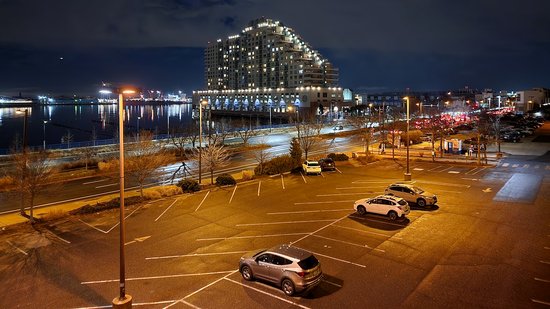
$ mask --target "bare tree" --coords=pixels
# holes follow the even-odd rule
[[[390,139],[392,147],[392,159],[395,158],[395,150],[396,138],[400,136],[400,132],[403,128],[403,122],[400,120],[403,118],[403,114],[400,108],[394,108],[390,108],[387,114],[387,118],[386,127],[388,131],[388,135]]]
[[[243,146],[247,146],[250,139],[251,138],[259,133],[252,124],[251,120],[242,119],[239,124],[235,127],[236,131],[236,133],[243,141]]]
[[[259,174],[263,174],[263,171],[264,163],[270,160],[271,156],[271,154],[269,150],[269,145],[267,145],[265,136],[260,141],[260,143],[259,148],[255,149],[253,153],[255,159],[258,163],[259,169]]]
[[[432,156],[432,161],[435,161],[435,143],[437,139],[441,138],[447,126],[447,122],[444,118],[443,119],[439,110],[433,109],[424,114],[427,116],[416,121],[418,128],[422,130],[424,133],[428,133],[431,137],[431,147],[433,155]]]
[[[200,155],[203,168],[210,172],[211,183],[213,184],[214,182],[213,176],[215,171],[226,166],[230,163],[231,155],[227,149],[225,149],[223,145],[217,144],[213,144],[203,148],[200,152],[194,148],[194,159],[198,160]]]
[[[66,134],[62,136],[61,141],[61,143],[65,143],[67,144],[67,148],[70,148],[70,143],[72,142],[74,137],[70,130],[67,130]]]
[[[142,131],[138,142],[128,144],[128,156],[125,160],[126,169],[130,177],[131,177],[138,183],[141,197],[143,198],[143,188],[147,179],[151,179],[159,176],[163,173],[160,168],[169,162],[169,156],[165,149],[157,143],[153,141],[153,134],[148,131]]]
[[[301,121],[296,121],[295,125],[297,132],[297,137],[300,145],[302,149],[306,160],[307,160],[310,152],[314,151],[320,142],[318,127],[316,123],[315,119],[310,117]]]
[[[96,147],[91,146],[88,146],[81,148],[78,152],[81,158],[84,159],[85,163],[85,169],[88,170],[88,166],[92,161],[97,155],[98,152]]]
[[[35,222],[33,213],[34,207],[34,201],[37,195],[45,189],[54,172],[52,168],[49,164],[49,153],[43,150],[31,153],[26,148],[23,152],[12,154],[13,164],[10,177],[14,180],[17,189],[21,197],[21,207],[20,212],[22,216],[30,218],[29,219],[31,223]],[[27,216],[25,212],[25,202],[26,200],[31,214]]]
[[[358,113],[347,118],[347,123],[351,126],[356,130],[361,133],[364,144],[364,150],[366,154],[370,153],[369,147],[373,137],[374,129],[374,124],[378,122],[378,118],[368,111],[364,111],[361,115],[358,110]]]
[[[230,125],[226,122],[224,121],[214,122],[212,132],[213,130],[213,134],[210,134],[208,140],[208,144],[217,144],[224,145],[225,139],[228,137],[230,129]]]

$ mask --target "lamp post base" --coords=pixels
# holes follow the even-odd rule
[[[113,307],[111,308],[116,309],[123,309],[132,308],[132,297],[128,294],[126,294],[124,299],[120,299],[119,297],[114,298],[112,302]]]
[[[404,173],[404,181],[410,181],[412,180],[412,176],[411,173]]]

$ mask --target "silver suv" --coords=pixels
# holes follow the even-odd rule
[[[290,296],[294,294],[311,288],[319,284],[323,276],[320,263],[311,253],[303,249],[284,244],[266,250],[262,250],[258,252],[246,254],[240,258],[239,270],[245,280],[261,279],[280,286],[284,293]]]
[[[430,205],[434,205],[437,203],[437,199],[436,195],[425,191],[418,187],[409,184],[399,183],[395,183],[388,186],[385,190],[385,194],[392,195],[405,199],[407,202],[414,203],[420,207],[425,207]]]

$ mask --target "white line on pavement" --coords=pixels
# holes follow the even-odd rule
[[[307,180],[305,178],[303,173],[301,171],[300,174],[305,184],[306,182],[307,184]]]
[[[107,187],[120,185],[117,183],[112,183],[114,184],[110,184],[98,186],[94,187],[97,189]]]
[[[504,163],[503,162],[502,167],[506,167],[510,165],[509,163]]]
[[[550,306],[550,302],[547,302],[534,299],[531,299],[532,301],[533,302],[546,305]]]
[[[66,243],[70,244],[71,242],[63,238],[62,238],[56,234],[51,231],[46,229],[48,232],[60,240]]]
[[[393,225],[396,226],[405,227],[405,225],[401,224],[399,224],[387,221],[375,220],[364,217],[354,216],[350,216],[350,218],[362,220],[368,221],[377,222],[385,224]]]
[[[258,226],[269,225],[288,224],[297,224],[308,223],[325,222],[329,222],[334,220],[332,219],[323,219],[319,220],[312,220],[296,221],[292,221],[272,222],[253,223],[241,224],[237,224],[234,226]]]
[[[264,291],[248,285],[246,285],[240,282],[224,277],[223,279],[242,286],[253,290],[260,293],[267,295],[285,302],[301,308],[308,309],[310,308],[300,304],[299,304],[278,296],[274,295]]]
[[[345,193],[327,194],[321,194],[315,196],[319,197],[338,196],[347,195],[359,195],[372,194],[373,192],[371,191],[369,192],[363,192],[349,193]]]
[[[458,174],[461,172],[457,171],[448,171],[448,173],[453,174]]]
[[[258,184],[258,187],[257,196],[261,196],[260,195],[261,181],[261,179]]]
[[[82,184],[85,185],[95,183],[102,182],[110,180],[108,178],[106,179],[102,179],[93,181],[85,182]]]
[[[349,264],[364,268],[366,268],[366,265],[364,265],[348,261],[341,259],[326,255],[316,252],[311,252],[315,255],[321,256],[327,258],[338,261]]]
[[[235,271],[219,271],[215,272],[194,273],[184,274],[167,275],[159,276],[140,277],[132,278],[126,278],[126,281],[153,280],[151,279],[167,279],[172,278],[187,277],[202,276],[222,274],[232,273]],[[94,284],[107,283],[115,282],[119,282],[119,279],[110,279],[106,280],[101,280],[93,281],[81,282],[82,285]]]
[[[209,195],[210,191],[208,191],[201,202],[197,207],[195,210],[195,212],[198,210],[203,203],[207,197]]]
[[[231,203],[235,193],[238,186],[238,184],[236,184],[233,191],[229,201],[229,205]]]
[[[266,213],[269,215],[277,215],[296,214],[310,213],[329,212],[346,211],[350,211],[349,207],[344,209],[339,209],[321,210],[306,210],[298,211],[282,212],[278,212]]]
[[[181,255],[162,256],[152,257],[146,257],[145,260],[169,259],[170,259],[186,257],[200,257],[204,256],[223,255],[240,254],[248,252],[249,251],[229,251],[231,252],[227,252],[207,253],[197,253]]]
[[[13,247],[18,251],[21,253],[23,253],[23,254],[28,256],[28,253],[14,245],[11,241],[7,240],[7,243],[11,245]]]
[[[282,188],[285,189],[284,180],[284,178],[282,174],[280,176],[281,178]]]
[[[359,189],[367,189],[371,188],[386,187],[386,185],[381,185],[377,186],[361,187],[348,187],[340,188],[336,188],[336,190],[342,190]]]
[[[94,226],[88,223],[83,221],[80,219],[77,220],[79,221],[90,227],[103,233],[107,234],[108,232]]]
[[[328,281],[329,280],[325,280],[323,279],[322,281],[327,283],[341,288],[342,286],[342,285]]]
[[[538,262],[545,264],[550,264],[550,261],[545,261],[541,260]]]
[[[550,283],[550,280],[543,279],[537,278],[535,276],[534,280],[543,282]]]
[[[399,237],[392,235],[388,235],[380,233],[363,230],[349,227],[345,227],[340,225],[332,225],[335,227],[352,230],[355,231],[364,233],[371,234],[388,238],[401,239],[403,238]]]
[[[248,236],[238,236],[224,237],[204,238],[200,238],[195,240],[198,241],[203,241],[222,240],[243,239],[254,238],[260,238],[275,237],[290,236],[294,236],[305,235],[309,233],[286,233],[284,234],[270,234],[266,235]]]
[[[355,243],[339,240],[323,236],[317,235],[314,235],[316,234],[310,236],[320,238],[336,242],[338,242],[350,245],[359,247],[366,248],[383,252],[385,252],[385,250],[380,249],[376,249],[365,244],[366,245],[358,244]]]
[[[166,300],[166,301],[146,302],[142,302],[138,303],[132,302],[132,306],[143,306],[160,305],[164,304],[173,303],[177,301],[178,300]],[[77,307],[73,309],[94,309],[107,308],[111,308],[114,306],[111,304],[109,305],[98,306],[84,307]],[[187,304],[190,306],[194,308],[199,308],[191,304]]]
[[[333,201],[315,202],[298,202],[293,204],[295,205],[299,205],[316,204],[322,204],[339,203],[346,203],[355,202],[355,200],[343,200],[341,201]]]
[[[179,198],[176,198],[160,215],[154,220],[155,222],[159,220],[172,206],[176,203]]]
[[[335,168],[337,172],[338,171],[341,175],[343,173],[337,168]]]

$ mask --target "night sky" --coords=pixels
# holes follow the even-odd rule
[[[190,95],[192,91],[204,88],[203,52],[208,42],[238,33],[252,20],[263,16],[279,21],[292,28],[340,70],[340,86],[360,91],[375,92],[402,90],[447,90],[465,87],[500,90],[520,90],[535,87],[550,87],[550,0],[305,0],[203,0],[52,0],[0,0],[0,95],[62,94],[96,94],[101,82],[134,84],[146,89],[183,90]]]

